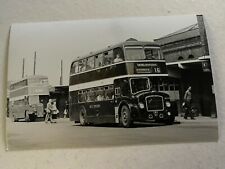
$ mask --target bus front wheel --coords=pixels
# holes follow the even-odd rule
[[[127,107],[129,106],[123,105],[121,108],[120,119],[121,125],[126,128],[130,127],[132,124],[131,113],[129,108]]]
[[[83,126],[87,125],[87,116],[85,108],[81,108],[79,114],[80,125]]]

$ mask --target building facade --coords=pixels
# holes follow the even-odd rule
[[[185,91],[190,86],[192,87],[193,105],[197,110],[198,114],[205,116],[216,116],[216,112],[215,99],[213,88],[213,83],[208,45],[206,33],[202,15],[197,15],[197,23],[192,25],[160,38],[154,40],[161,45],[163,54],[167,63],[167,66],[170,78],[174,78],[178,82],[179,88],[179,95],[177,98],[178,112],[182,112],[181,105]]]

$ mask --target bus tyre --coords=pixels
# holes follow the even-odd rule
[[[80,110],[79,115],[80,125],[83,126],[87,125],[87,116],[86,111],[84,107],[83,106]]]
[[[131,113],[129,108],[127,107],[129,106],[123,105],[121,108],[120,118],[120,122],[123,127],[127,128],[131,126],[132,124]]]

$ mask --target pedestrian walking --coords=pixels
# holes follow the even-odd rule
[[[65,108],[63,114],[64,114],[64,118],[67,118],[68,117],[69,105],[67,101],[65,101]]]
[[[58,118],[59,110],[58,110],[56,105],[56,101],[54,101],[56,100],[52,101],[52,119],[57,119]],[[52,121],[56,123],[56,121],[54,120]]]
[[[192,99],[191,86],[189,86],[185,93],[184,98],[183,107],[185,112],[184,119],[186,119],[190,116],[191,119],[194,119],[194,113],[193,115],[191,108],[192,110]]]
[[[54,122],[52,118],[52,114],[53,106],[52,101],[50,98],[47,104],[46,110],[45,123],[48,123],[49,119],[52,124]]]
[[[65,108],[64,112],[63,115],[64,113],[64,118],[66,118],[68,113],[66,108]]]

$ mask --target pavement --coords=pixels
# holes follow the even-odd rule
[[[143,145],[164,144],[203,142],[214,142],[218,140],[218,134],[217,119],[208,117],[196,117],[196,121],[190,119],[186,120],[180,116],[176,118],[175,124],[171,125],[166,125],[158,123],[135,123],[132,128],[124,128],[114,124],[106,124],[90,126],[80,126],[78,122],[76,124],[68,119],[56,119],[57,123],[50,123],[46,124],[44,121],[32,122],[26,122],[22,121],[18,122],[12,122],[7,118],[7,145],[9,150],[19,150],[42,149],[65,148],[87,148],[98,147],[121,146]]]
[[[191,120],[189,116],[188,119],[184,119],[184,117],[182,116],[176,116],[176,120],[174,121],[178,122],[182,122],[181,123],[190,121],[191,122],[195,123],[204,122],[217,122],[217,118],[213,117],[199,116],[195,117],[194,121],[192,118]]]

